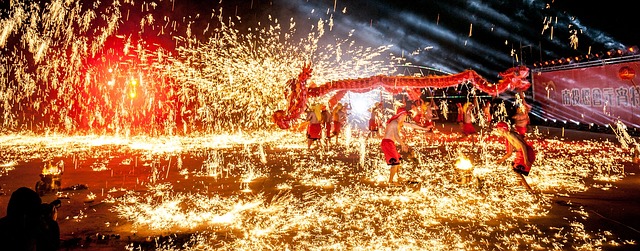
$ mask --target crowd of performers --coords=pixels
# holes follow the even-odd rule
[[[472,101],[457,103],[457,118],[455,122],[459,123],[462,134],[461,139],[471,137],[473,142],[477,131],[474,123],[478,122],[477,117],[482,117],[484,127],[490,130],[500,137],[505,143],[505,154],[497,163],[503,163],[515,152],[515,158],[510,167],[519,178],[521,183],[529,192],[533,193],[524,176],[528,176],[535,158],[535,152],[530,142],[526,140],[527,129],[530,122],[528,114],[532,108],[522,98],[516,105],[516,113],[509,118],[503,118],[497,119],[493,116],[491,100],[486,100],[480,107],[477,98]],[[367,138],[381,138],[380,148],[390,169],[389,180],[389,185],[402,185],[405,180],[399,177],[403,159],[401,152],[407,153],[411,151],[404,139],[410,136],[402,131],[405,127],[428,132],[436,132],[434,122],[438,117],[438,107],[432,98],[429,102],[420,100],[394,109],[395,113],[385,121],[383,117],[384,106],[382,102],[377,102],[369,109],[368,128]],[[306,133],[308,150],[312,149],[315,141],[328,146],[333,138],[337,144],[347,120],[348,111],[352,107],[348,104],[339,103],[331,110],[324,104],[309,105],[306,111]],[[505,121],[513,120],[513,127]]]
[[[338,103],[331,112],[328,110],[326,105],[320,104],[309,106],[306,112],[307,127],[306,130],[308,149],[311,149],[313,143],[323,138],[322,133],[324,128],[325,141],[328,144],[331,138],[335,138],[335,143],[337,144],[344,126],[347,122],[347,110],[351,109],[350,105],[346,105]]]

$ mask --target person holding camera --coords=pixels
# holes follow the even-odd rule
[[[43,204],[38,194],[32,189],[26,187],[22,187],[14,191],[11,196],[7,206],[7,213],[5,217],[0,218],[0,242],[4,250],[29,251],[41,251],[58,250],[60,239],[60,231],[56,220],[57,214],[57,209],[60,204],[59,199],[49,204]]]

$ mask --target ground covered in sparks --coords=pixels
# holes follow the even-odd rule
[[[308,152],[304,134],[287,132],[179,137],[44,136],[8,135],[0,137],[1,150],[0,184],[4,193],[0,198],[0,209],[4,215],[11,192],[22,186],[33,187],[45,165],[63,166],[61,192],[43,195],[44,203],[59,198],[64,202],[58,213],[64,246],[72,250],[282,250],[637,250],[640,225],[636,212],[640,209],[640,181],[635,174],[639,167],[631,162],[630,154],[611,136],[547,128],[532,127],[531,139],[537,152],[536,163],[527,179],[540,198],[530,195],[521,187],[507,165],[494,163],[503,155],[504,144],[492,135],[480,134],[475,140],[461,139],[456,125],[439,125],[437,133],[413,133],[410,143],[415,155],[408,156],[402,171],[403,177],[420,183],[403,186],[387,186],[388,168],[379,149],[380,139],[361,137],[359,132],[347,130],[347,135],[330,148],[316,146]],[[461,155],[471,160],[474,168],[465,172],[454,167]]]

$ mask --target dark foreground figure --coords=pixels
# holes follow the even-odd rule
[[[49,204],[43,204],[38,194],[30,188],[22,187],[13,192],[7,206],[7,212],[6,216],[0,219],[0,250],[25,251],[37,251],[58,250],[60,239],[60,232],[58,224],[56,220],[57,214],[57,208],[60,204],[59,199]]]

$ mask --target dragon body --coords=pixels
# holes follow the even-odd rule
[[[333,95],[328,102],[332,108],[348,92],[365,93],[377,88],[381,87],[386,91],[395,94],[407,92],[411,101],[420,98],[422,88],[444,88],[458,85],[462,83],[470,83],[477,89],[494,96],[508,90],[523,91],[529,88],[531,84],[527,79],[529,74],[529,69],[524,66],[513,67],[499,74],[502,78],[498,83],[492,83],[472,70],[466,70],[460,73],[442,76],[426,76],[422,77],[402,76],[385,76],[381,75],[364,78],[339,80],[328,82],[316,87],[307,87],[307,82],[311,75],[312,69],[306,64],[297,78],[290,79],[287,83],[287,90],[285,94],[288,101],[287,110],[279,110],[274,113],[273,120],[280,129],[287,129],[291,127],[291,121],[297,119],[304,110],[308,97],[318,97],[326,95]]]

